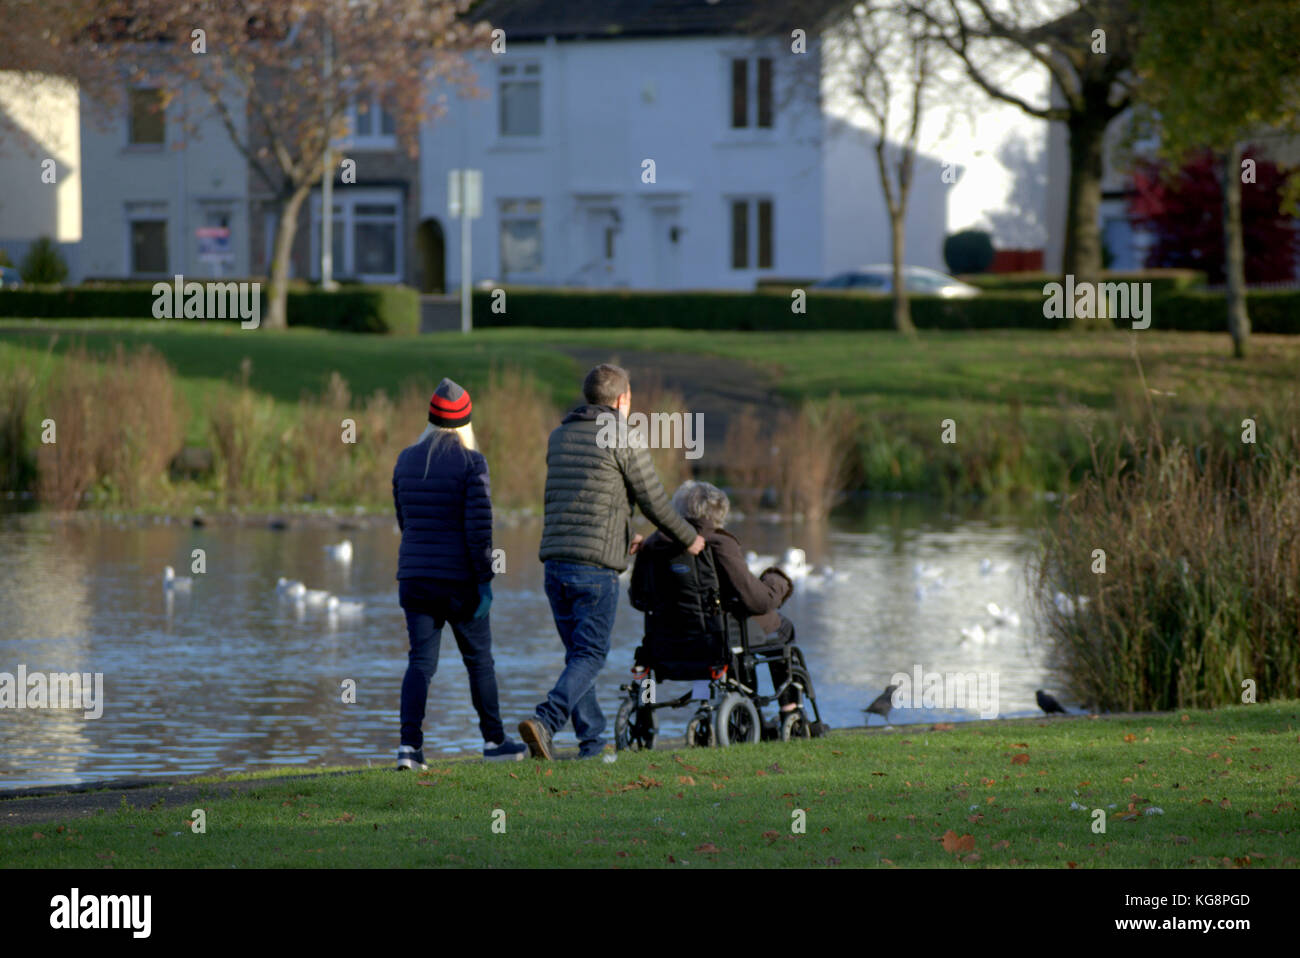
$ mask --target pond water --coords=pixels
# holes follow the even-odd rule
[[[103,715],[89,720],[82,711],[0,708],[0,788],[128,777],[170,776],[293,765],[392,763],[398,741],[398,703],[408,641],[394,583],[398,537],[391,520],[291,523],[289,528],[142,520],[67,523],[30,516],[0,521],[0,671],[103,673]],[[1035,713],[1034,690],[1050,683],[1029,612],[1026,563],[1033,553],[1034,519],[952,514],[930,503],[887,499],[836,517],[823,528],[757,521],[730,524],[746,547],[767,555],[800,546],[812,564],[832,567],[835,576],[808,577],[782,611],[795,622],[825,721],[833,727],[864,725],[863,709],[897,672],[975,673],[997,679],[996,713],[1005,716]],[[540,702],[563,666],[563,654],[542,588],[537,521],[498,525],[495,544],[505,550],[506,572],[495,579],[491,618],[504,721],[510,730]],[[426,752],[476,753],[481,747],[464,671],[448,628],[426,718]],[[598,686],[611,729],[642,621],[623,595],[612,652]],[[323,610],[302,612],[275,592],[279,575],[366,605],[358,617],[331,617]],[[893,712],[893,723],[974,720],[989,710],[937,701]],[[164,565],[189,575],[192,549],[204,549],[207,566],[188,594],[163,590]],[[689,712],[661,712],[662,742],[679,741]],[[355,549],[349,566],[331,559],[324,547],[347,536]],[[1021,624],[994,626],[987,603],[1018,611]],[[979,625],[989,633],[984,642],[964,640],[959,630]],[[343,703],[343,682],[354,680],[356,703]],[[575,744],[571,729],[556,737],[561,749]]]

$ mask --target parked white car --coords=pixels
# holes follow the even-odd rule
[[[903,273],[906,289],[911,293],[922,295],[936,295],[947,298],[971,297],[979,294],[979,289],[940,272],[928,268],[904,266]],[[893,267],[888,264],[877,264],[862,267],[838,274],[814,284],[813,289],[838,289],[887,294],[892,292]]]

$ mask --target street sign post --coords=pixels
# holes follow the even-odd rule
[[[462,333],[468,333],[472,330],[471,296],[471,255],[470,220],[481,217],[482,205],[482,171],[473,169],[454,169],[449,171],[448,185],[449,215],[461,218],[461,305]]]

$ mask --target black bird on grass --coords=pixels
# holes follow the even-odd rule
[[[895,685],[889,685],[870,705],[864,708],[864,712],[879,714],[887,723],[889,713],[892,707],[892,696],[899,686]]]
[[[1036,700],[1039,707],[1047,714],[1057,713],[1066,714],[1066,709],[1051,695],[1040,689],[1036,691]]]

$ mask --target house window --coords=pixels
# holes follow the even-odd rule
[[[542,266],[541,200],[506,200],[501,203],[500,225],[501,247],[501,272],[506,275],[514,273],[536,273]]]
[[[731,60],[731,128],[736,129],[753,128],[770,129],[773,124],[773,97],[772,93],[773,63],[771,58],[762,57],[752,59],[736,58]]]
[[[128,204],[126,214],[128,226],[128,270],[131,275],[164,275],[168,273],[168,249],[166,204],[157,203]]]
[[[536,63],[503,65],[499,67],[499,131],[501,136],[539,136],[541,132],[541,112],[540,65]]]
[[[743,59],[732,59],[732,117],[731,124],[733,128],[743,128],[748,126],[748,61]]]
[[[128,142],[133,145],[160,145],[165,143],[165,118],[162,91],[156,88],[132,88],[129,95]]]
[[[771,269],[773,264],[773,212],[771,199],[739,199],[731,201],[731,261],[733,269]]]
[[[349,107],[348,116],[351,132],[348,145],[358,148],[381,149],[396,149],[396,124],[394,115],[383,107],[378,95],[351,102]]]
[[[363,276],[396,276],[398,271],[397,264],[398,235],[397,230],[397,207],[395,203],[368,203],[354,205],[352,220],[352,273]]]
[[[377,190],[365,194],[335,195],[331,230],[332,266],[335,277],[352,278],[367,282],[400,282],[403,268],[400,196],[394,191]],[[320,277],[321,198],[318,191],[313,197],[311,255],[311,271],[313,278]]]

